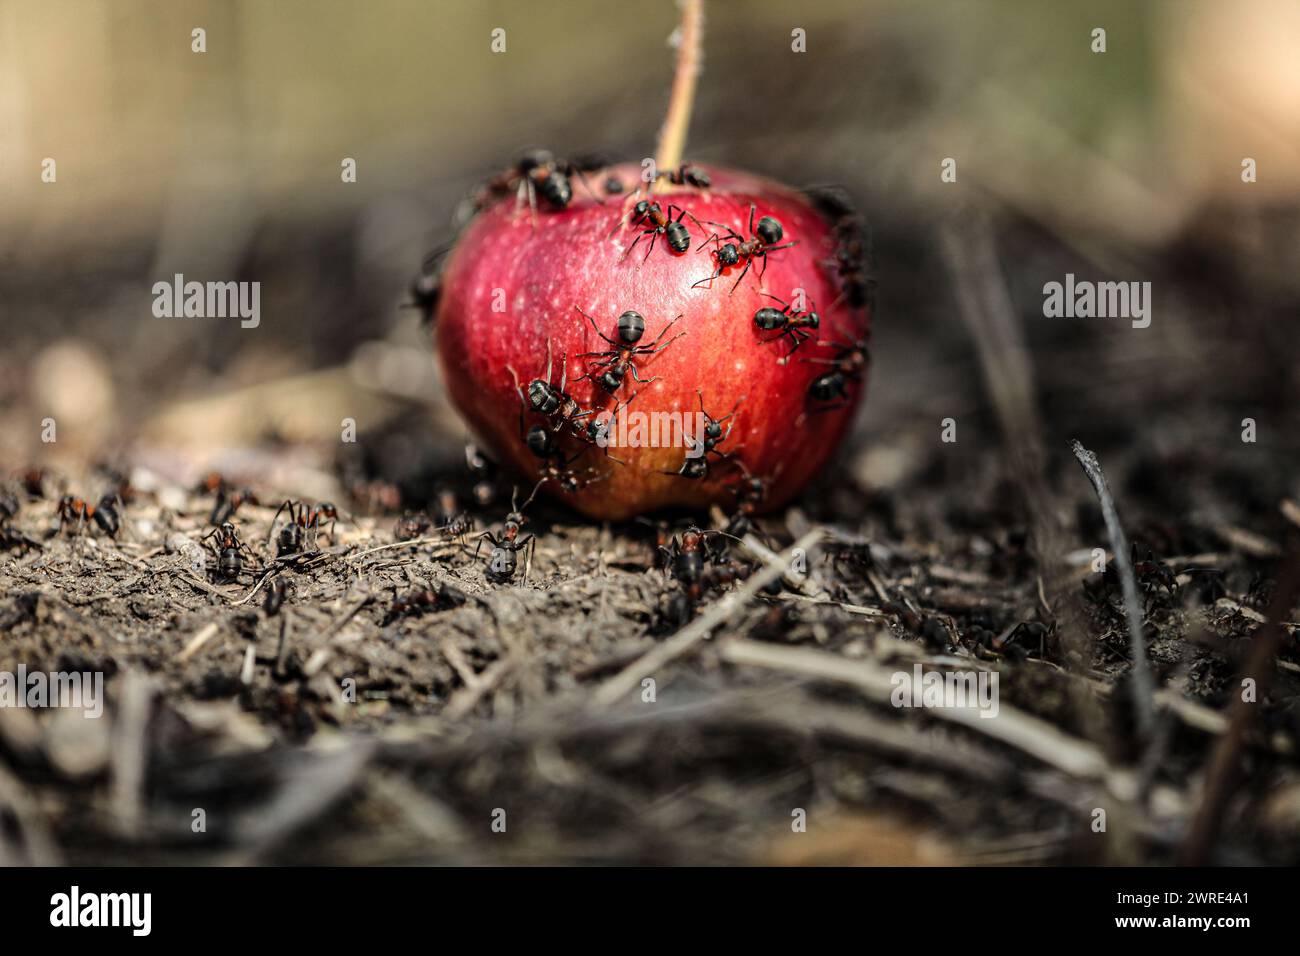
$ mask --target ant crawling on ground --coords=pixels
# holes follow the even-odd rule
[[[810,383],[808,393],[815,403],[823,403],[822,411],[848,404],[848,383],[860,382],[869,359],[869,353],[865,339],[849,343],[836,341],[817,343],[834,347],[838,351],[834,358],[805,357],[800,360],[808,363],[829,365],[833,367],[830,371],[818,376]]]
[[[467,595],[457,588],[445,582],[441,582],[436,591],[425,588],[417,589],[395,598],[381,624],[385,627],[397,619],[410,616],[420,616],[426,613],[443,611],[464,605],[469,599]]]
[[[512,580],[517,568],[517,556],[519,551],[529,548],[535,550],[535,536],[530,534],[520,539],[519,534],[526,520],[523,513],[536,494],[536,488],[522,507],[516,508],[512,497],[512,509],[504,521],[502,533],[499,537],[489,530],[479,535],[479,543],[475,551],[476,559],[485,539],[492,547],[485,574],[490,583],[503,584]],[[533,554],[530,549],[525,565],[524,583],[527,584],[527,568]]]
[[[634,226],[646,226],[620,258],[620,262],[626,260],[641,239],[650,234],[651,239],[643,261],[648,260],[658,236],[663,235],[672,252],[681,254],[690,250],[691,236],[681,219],[688,216],[703,230],[703,226],[695,216],[676,204],[670,204],[665,208],[656,201],[641,199],[633,206],[629,222]],[[622,226],[624,221],[622,217],[610,233],[611,238]],[[673,217],[674,209],[678,214]]]
[[[314,550],[317,546],[317,538],[323,523],[329,521],[329,534],[333,539],[338,513],[335,505],[326,501],[314,507],[287,499],[279,506],[268,531],[267,546],[273,539],[277,540],[279,557],[302,553],[310,534],[310,545]],[[280,530],[277,539],[275,535],[275,526],[281,514],[287,511],[289,520]]]
[[[677,536],[673,536],[667,546],[661,546],[670,575],[681,584],[691,604],[698,602],[705,587],[719,586],[746,576],[749,570],[733,561],[722,567],[707,567],[706,562],[713,563],[714,559],[705,545],[706,537],[712,535],[730,536],[723,532],[709,531],[693,526],[684,530],[679,543]]]
[[[408,513],[396,520],[393,533],[395,541],[406,541],[413,540],[423,537],[433,526],[433,521],[428,515],[421,513]]]
[[[702,389],[697,390],[703,422],[702,436],[698,435],[688,439],[689,447],[700,450],[698,457],[687,456],[680,471],[664,473],[694,480],[708,478],[708,455],[713,454],[724,460],[728,460],[738,449],[723,453],[716,448],[728,438],[734,425],[729,425],[724,433],[722,424],[732,419],[745,397],[739,399],[728,414],[718,419],[712,418],[704,408]]]
[[[610,338],[599,330],[594,319],[575,304],[575,309],[589,321],[596,334],[613,348],[607,350],[579,354],[579,358],[598,358],[596,362],[590,363],[587,378],[597,382],[607,393],[614,394],[623,383],[628,374],[639,384],[649,384],[657,379],[640,379],[634,359],[638,356],[652,355],[662,351],[686,333],[679,333],[667,342],[659,345],[663,338],[683,314],[679,314],[670,321],[650,345],[638,345],[645,332],[645,319],[640,313],[629,310],[619,316],[616,329],[617,340]]]
[[[460,509],[455,495],[450,489],[444,489],[438,492],[436,515],[440,528],[448,537],[458,539],[463,543],[464,536],[473,530],[473,519],[467,513]]]
[[[212,529],[203,539],[204,544],[211,541],[213,549],[217,555],[217,575],[226,580],[233,580],[243,571],[243,556],[246,552],[248,557],[255,560],[252,551],[240,539],[233,523],[225,522],[220,527]]]
[[[116,538],[120,525],[121,500],[115,495],[104,495],[97,506],[92,505],[81,498],[66,494],[60,501],[57,512],[59,519],[59,532],[63,532],[69,525],[74,525],[74,536],[83,534],[88,521],[93,521],[107,536]]]
[[[762,294],[781,304],[782,308],[763,307],[754,312],[754,322],[757,330],[769,332],[779,331],[778,335],[764,341],[764,345],[789,336],[792,343],[790,349],[780,361],[783,365],[805,341],[813,337],[811,330],[818,330],[820,326],[820,317],[814,308],[806,311],[799,311],[783,300],[769,293]]]
[[[725,234],[714,233],[699,246],[700,250],[709,242],[715,242],[714,254],[717,264],[716,271],[712,275],[693,284],[692,289],[706,283],[711,288],[713,280],[721,276],[725,269],[737,265],[743,260],[745,265],[732,288],[732,294],[756,259],[763,259],[758,276],[761,283],[767,264],[767,255],[771,252],[791,247],[798,244],[798,239],[783,243],[784,231],[780,221],[770,216],[762,216],[755,227],[756,205],[751,203],[748,228],[750,238],[746,239],[724,224],[711,221],[707,223],[726,230]]]

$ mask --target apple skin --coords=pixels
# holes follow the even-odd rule
[[[659,182],[651,199],[676,204],[700,220],[723,223],[748,239],[750,210],[778,219],[793,247],[770,253],[761,289],[791,303],[800,288],[821,319],[821,327],[783,364],[791,340],[755,328],[755,310],[779,304],[759,293],[760,257],[732,293],[744,261],[707,285],[692,284],[715,273],[714,243],[686,216],[692,244],[686,253],[675,254],[660,234],[647,260],[648,234],[625,259],[624,254],[646,227],[629,222],[642,168],[629,164],[587,174],[603,205],[574,176],[572,201],[565,210],[553,210],[540,201],[535,215],[512,194],[491,204],[469,224],[445,264],[434,325],[440,367],[453,402],[486,449],[532,480],[521,487],[521,499],[539,476],[539,462],[520,436],[520,401],[511,367],[523,388],[546,373],[548,339],[553,357],[552,384],[560,385],[562,355],[567,358],[567,392],[584,408],[608,408],[637,394],[624,413],[680,412],[694,425],[701,392],[705,409],[716,420],[737,407],[719,452],[733,452],[750,474],[767,480],[767,494],[756,510],[767,511],[788,502],[834,453],[848,428],[866,386],[866,374],[847,382],[848,399],[830,407],[809,397],[809,384],[833,366],[801,359],[833,359],[841,351],[829,342],[866,342],[871,316],[842,300],[833,227],[803,194],[747,173],[696,165],[712,178],[708,190]],[[593,479],[575,493],[565,493],[550,479],[542,487],[590,518],[620,520],[666,508],[701,510],[712,504],[734,506],[743,471],[735,462],[710,455],[706,478],[677,477],[686,456],[683,447],[610,447],[620,464],[593,447],[570,467]],[[630,374],[612,397],[586,375],[594,359],[579,354],[609,349],[574,306],[593,316],[601,332],[615,339],[618,315],[632,309],[646,318],[642,345],[651,344],[671,319],[682,316],[664,340],[686,333],[659,353],[635,357],[638,374],[651,384],[636,384]],[[610,176],[623,182],[624,194],[605,194]],[[546,420],[525,408],[524,428]],[[582,447],[579,439],[564,440],[570,457]]]

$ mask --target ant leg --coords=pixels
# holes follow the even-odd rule
[[[601,332],[597,326],[594,319],[575,304],[575,309],[585,318],[589,321],[593,329],[599,337],[607,343],[616,347],[618,343]],[[584,353],[588,355],[601,354],[603,353]]]
[[[714,280],[722,275],[721,269],[720,269],[710,276],[696,282],[692,284],[691,288],[695,288],[707,282],[710,289]]]
[[[754,220],[756,212],[756,205],[752,203],[751,204],[749,217],[748,232],[750,236],[754,236]]]
[[[643,258],[643,263],[647,261],[653,249],[654,245],[661,231],[657,228],[652,231],[652,235],[647,252]]]
[[[606,205],[605,200],[598,195],[592,187],[584,171],[574,168],[571,173],[578,177],[590,195],[601,205]]]
[[[743,279],[744,275],[749,271],[753,261],[753,256],[746,259],[746,265],[738,277],[732,288],[728,294],[733,294],[735,290]]]
[[[295,522],[293,501],[286,499],[279,508],[273,517],[268,530],[268,535],[266,541],[266,548],[269,550],[274,538],[275,526],[281,514],[288,507],[290,516],[289,519],[291,524]]]
[[[657,380],[657,376],[649,379],[641,379],[637,374],[637,366],[634,364],[629,364],[629,370],[634,380],[639,384],[650,384]]]
[[[648,352],[652,352],[657,351],[658,344],[663,337],[675,323],[684,316],[681,312],[668,323],[664,327],[651,345]]]

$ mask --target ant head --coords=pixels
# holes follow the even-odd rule
[[[772,307],[763,307],[755,312],[754,319],[756,326],[762,331],[772,331],[782,326],[784,322],[784,317],[781,311]]]
[[[322,502],[318,507],[318,511],[321,516],[333,520],[337,518],[337,508],[332,502]]]
[[[758,222],[756,228],[756,234],[766,245],[772,245],[780,242],[783,237],[783,227],[777,219],[769,216],[764,216]]]
[[[551,434],[547,429],[540,425],[533,425],[526,434],[526,443],[529,449],[536,457],[543,458],[548,456],[555,450]]]
[[[815,311],[809,311],[805,317],[805,322],[807,326],[813,329],[820,329],[820,315]]]
[[[643,219],[647,216],[651,207],[651,203],[646,200],[639,200],[633,208],[633,218],[638,220]]]
[[[643,336],[645,329],[645,321],[643,316],[638,312],[630,310],[620,314],[617,325],[617,332],[619,340],[626,345],[635,345]]]
[[[529,383],[527,393],[530,406],[535,411],[548,414],[558,408],[559,401],[556,391],[550,384],[539,379],[535,379]]]
[[[737,246],[733,243],[726,243],[719,248],[716,253],[718,261],[721,266],[735,266],[739,261],[739,256]]]

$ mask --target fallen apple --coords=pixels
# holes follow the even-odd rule
[[[497,182],[443,264],[434,322],[438,357],[451,398],[479,440],[500,459],[589,517],[618,520],[672,506],[700,510],[711,504],[730,505],[759,487],[755,510],[773,509],[788,501],[836,452],[866,386],[869,285],[861,263],[864,242],[855,217],[840,200],[820,200],[742,171],[686,165],[648,187],[637,164],[577,172],[554,165],[525,167]]]

